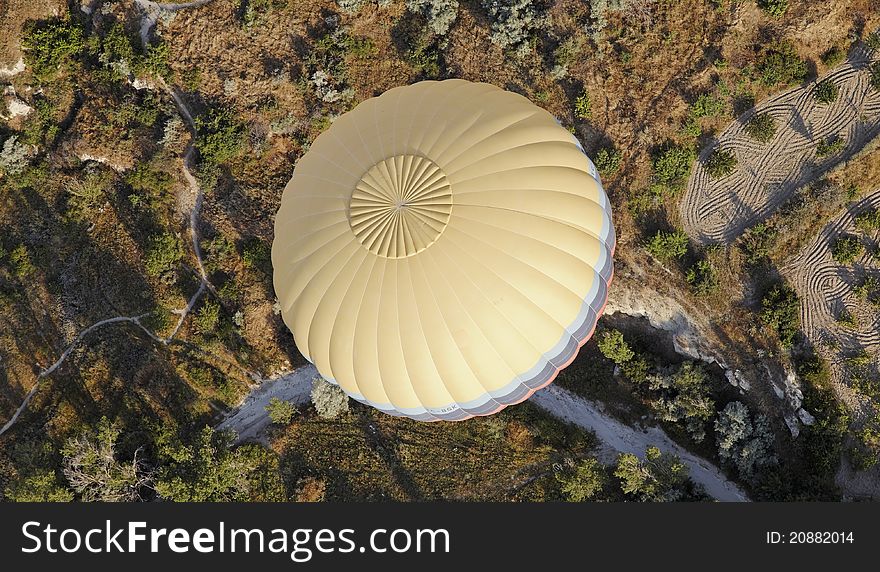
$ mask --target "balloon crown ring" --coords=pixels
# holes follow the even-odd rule
[[[414,255],[429,247],[440,237],[448,223],[453,206],[452,189],[446,175],[438,165],[429,159],[418,155],[396,155],[383,160],[368,169],[355,186],[348,207],[348,217],[351,230],[365,248],[378,256],[389,258],[402,258]]]

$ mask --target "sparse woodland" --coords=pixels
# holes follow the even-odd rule
[[[880,494],[880,420],[878,227],[880,100],[880,13],[872,0],[814,2],[799,0],[224,0],[151,14],[133,0],[40,3],[0,0],[0,424],[11,423],[0,436],[0,500],[591,500],[682,501],[707,499],[678,460],[657,450],[600,461],[596,438],[526,403],[492,417],[451,424],[422,424],[385,416],[317,383],[308,406],[272,401],[266,442],[237,444],[233,435],[211,429],[256,383],[305,364],[281,318],[272,285],[272,218],[297,160],[335,119],[362,101],[400,84],[453,77],[489,82],[526,96],[555,115],[579,139],[596,164],[613,205],[617,232],[616,282],[652,297],[660,291],[713,323],[700,333],[729,369],[682,354],[641,318],[609,315],[558,383],[575,393],[601,401],[624,422],[658,424],[682,446],[718,464],[756,500],[835,500]],[[796,431],[771,378],[788,371],[800,394]],[[876,491],[856,489],[837,477],[841,464],[878,482]],[[831,293],[816,276],[844,267],[849,277]],[[798,171],[748,188],[749,172],[781,173],[793,165]],[[858,98],[860,112],[843,122],[833,111]],[[787,112],[807,119],[799,132]],[[732,386],[734,369],[750,382]],[[798,146],[781,144],[804,131]]]

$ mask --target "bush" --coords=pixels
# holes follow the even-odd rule
[[[216,333],[218,327],[220,322],[220,306],[215,302],[209,301],[205,301],[202,306],[196,314],[194,318],[194,323],[199,333],[203,336],[208,336]]]
[[[82,29],[69,19],[54,19],[41,23],[31,24],[27,26],[22,37],[22,46],[26,61],[31,67],[35,75],[39,78],[45,79],[53,74],[62,66],[74,60],[84,52],[85,46],[85,41]]]
[[[413,13],[418,14],[425,18],[428,23],[428,27],[431,32],[439,36],[444,36],[457,19],[457,14],[459,6],[458,0],[406,0],[406,6],[409,11]]]
[[[695,157],[693,148],[672,145],[661,149],[652,159],[653,180],[665,191],[676,191],[681,189],[686,183],[691,171],[691,167]]]
[[[737,163],[737,158],[733,152],[722,149],[716,149],[710,156],[706,164],[706,169],[709,175],[713,179],[718,179],[723,178],[732,174],[736,167]]]
[[[746,405],[738,401],[728,403],[715,422],[716,440],[718,444],[718,453],[721,460],[736,468],[741,476],[750,481],[755,481],[757,470],[775,463],[776,459],[772,452],[773,436],[767,419],[762,415],[753,420]]]
[[[598,339],[597,344],[598,348],[604,357],[610,359],[619,365],[626,363],[633,359],[635,353],[625,340],[623,334],[617,330],[609,330],[601,334]]]
[[[576,118],[587,120],[591,117],[591,100],[589,95],[587,92],[583,92],[575,101],[574,109]]]
[[[63,448],[63,472],[71,487],[83,501],[126,502],[141,500],[141,489],[151,484],[151,475],[144,463],[138,459],[137,451],[131,461],[123,462],[117,459],[116,444],[121,432],[118,426],[112,423],[106,417],[101,419],[95,432],[86,432],[77,437],[68,439]]]
[[[780,17],[784,15],[788,8],[788,0],[758,0],[759,7],[772,17]]]
[[[663,393],[652,405],[663,421],[676,423],[682,421],[686,422],[686,429],[695,442],[702,442],[705,437],[705,423],[713,416],[715,404],[710,395],[708,381],[705,371],[701,366],[693,362],[684,362],[673,375],[657,374],[647,376],[651,389]]]
[[[859,214],[855,218],[855,223],[858,228],[866,232],[868,232],[880,230],[880,209],[874,208]]]
[[[679,259],[683,257],[687,254],[689,240],[687,234],[679,229],[671,232],[658,231],[650,240],[646,246],[647,251],[657,258],[663,260]]]
[[[797,334],[800,329],[800,303],[796,293],[790,286],[780,284],[773,287],[762,300],[762,310],[760,316],[762,321],[776,332],[783,346],[788,348],[792,345]]]
[[[147,273],[152,276],[158,277],[169,272],[173,271],[183,256],[181,243],[179,238],[171,233],[164,233],[152,238],[149,243],[144,260]]]
[[[849,236],[842,236],[836,240],[832,248],[832,255],[835,261],[842,265],[848,265],[852,263],[863,253],[864,249],[860,241],[857,237]]]
[[[657,447],[648,447],[644,462],[632,454],[620,454],[614,474],[620,480],[621,488],[624,494],[643,502],[670,502],[693,499],[698,496],[693,493],[693,484],[690,480],[688,470],[678,457],[667,453],[662,453]]]
[[[236,118],[232,109],[226,108],[211,108],[194,120],[197,133],[196,144],[202,162],[212,165],[220,164],[230,159],[238,153],[241,145],[242,127]]]
[[[874,89],[880,91],[880,62],[875,62],[870,68],[870,83]]]
[[[339,386],[331,383],[320,377],[316,377],[313,381],[313,385],[311,393],[311,400],[319,416],[324,419],[334,419],[349,410],[349,398]]]
[[[8,254],[10,267],[14,275],[19,278],[24,278],[34,273],[36,269],[31,260],[30,254],[27,248],[24,244],[19,244]]]
[[[778,235],[777,229],[773,226],[765,222],[761,222],[746,231],[741,239],[741,246],[746,256],[746,261],[750,264],[755,264],[768,257],[774,245]]]
[[[829,67],[833,67],[838,65],[846,59],[846,52],[838,46],[833,46],[822,55],[821,59],[824,64]]]
[[[297,410],[294,404],[288,401],[282,400],[277,397],[272,397],[265,409],[267,412],[271,421],[276,424],[285,425],[289,424],[297,412]]]
[[[787,86],[803,82],[808,72],[806,62],[801,59],[794,46],[788,42],[779,42],[773,44],[758,64],[758,71],[760,75],[760,81],[767,87]]]
[[[762,143],[767,143],[775,136],[777,129],[774,119],[768,113],[761,113],[752,117],[745,127],[746,133],[754,139]]]
[[[540,23],[538,12],[534,5],[534,0],[482,0],[482,5],[488,14],[492,31],[491,40],[505,50],[512,50],[520,57],[524,56],[529,50],[529,39],[532,33]]]
[[[13,502],[69,502],[75,500],[72,492],[60,484],[54,471],[44,471],[14,481],[4,492],[5,498]]]
[[[837,100],[839,96],[839,87],[830,80],[825,80],[818,83],[813,93],[815,100],[820,103],[825,104],[830,104]]]
[[[820,158],[825,158],[840,153],[846,146],[846,141],[841,137],[835,137],[823,140],[818,143],[816,149],[817,156]]]
[[[697,119],[708,117],[715,117],[723,114],[725,110],[725,103],[722,99],[707,93],[701,94],[691,106],[689,112],[691,117]]]
[[[560,472],[555,475],[561,486],[561,491],[565,499],[571,502],[583,502],[593,499],[601,492],[605,485],[606,477],[603,467],[596,458],[589,458],[582,461],[571,472]]]
[[[620,168],[622,157],[620,151],[612,147],[600,149],[595,156],[594,163],[601,177],[608,177],[612,176],[618,172]]]
[[[27,167],[30,157],[30,152],[27,146],[18,141],[17,135],[12,135],[4,141],[0,153],[0,169],[11,175],[19,174]]]
[[[698,260],[692,267],[687,270],[686,276],[686,280],[698,296],[707,296],[715,292],[718,288],[719,284],[717,272],[714,266],[709,260]]]

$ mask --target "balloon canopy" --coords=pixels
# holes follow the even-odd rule
[[[274,284],[285,323],[293,333],[297,347],[325,379],[338,384],[351,397],[388,413],[426,421],[455,420],[490,414],[528,398],[536,390],[550,383],[590,336],[603,309],[612,275],[615,237],[609,203],[596,170],[576,139],[550,114],[523,97],[488,84],[451,80],[422,82],[389,90],[339,117],[298,162],[277,214],[273,247]]]

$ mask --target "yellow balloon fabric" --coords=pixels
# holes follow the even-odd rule
[[[277,212],[273,248],[274,284],[284,318],[300,351],[326,379],[337,384],[351,397],[388,413],[425,421],[454,420],[490,414],[523,400],[548,383],[574,359],[580,346],[591,336],[605,304],[612,273],[615,238],[610,207],[596,169],[576,140],[554,117],[525,98],[492,85],[448,79],[398,87],[358,105],[317,138],[297,164]]]

